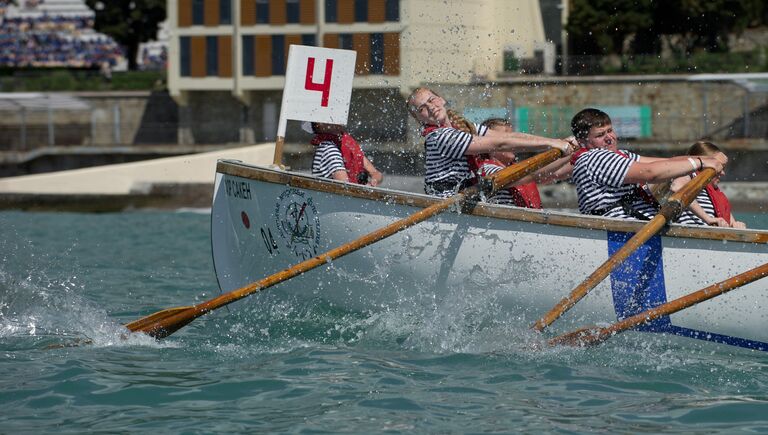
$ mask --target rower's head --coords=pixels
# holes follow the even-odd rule
[[[344,133],[345,129],[344,125],[326,123],[312,122],[311,125],[312,131],[317,134],[331,134],[340,135]]]
[[[710,142],[706,141],[697,141],[689,148],[686,154],[692,156],[711,156],[722,151],[716,145]]]
[[[697,141],[691,146],[689,148],[686,154],[690,156],[713,156],[717,154],[722,152],[719,147],[711,142],[705,141]],[[718,184],[722,176],[725,175],[725,169],[713,179],[714,184]]]
[[[482,122],[481,125],[491,130],[506,132],[513,132],[514,130],[512,124],[508,120],[501,118],[489,118]]]
[[[600,148],[616,151],[618,139],[616,134],[612,126],[612,122],[608,114],[598,109],[588,108],[577,113],[573,118],[571,122],[571,126],[573,134],[580,146],[590,149]]]
[[[512,125],[508,120],[501,118],[491,118],[482,122],[482,125],[490,130],[505,133],[510,133],[515,131]],[[514,152],[510,151],[497,151],[489,154],[489,157],[493,158],[506,165],[510,165],[516,161],[516,156]]]
[[[448,122],[448,114],[446,106],[446,100],[435,92],[427,87],[419,87],[412,92],[407,101],[409,113],[419,122],[426,125],[435,125],[442,126]]]

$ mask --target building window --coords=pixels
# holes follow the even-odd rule
[[[180,75],[186,77],[190,76],[191,65],[190,52],[190,37],[181,36],[180,39]]]
[[[339,44],[339,48],[342,49],[352,50],[353,48],[353,38],[351,34],[339,34],[338,37]]]
[[[301,37],[301,41],[302,45],[313,46],[317,45],[316,44],[316,36],[313,34],[302,34]]]
[[[323,41],[326,47],[353,50],[357,52],[355,65],[355,74],[362,75],[384,75],[395,76],[400,74],[400,33],[350,33],[338,34],[330,33],[325,35]]]
[[[249,76],[254,75],[255,70],[254,65],[254,39],[253,35],[244,35],[242,38],[242,55],[243,69],[242,74],[245,76]]]
[[[388,21],[395,21],[395,22],[399,21],[399,0],[386,0],[385,7],[385,20]]]
[[[261,24],[269,24],[269,0],[256,0],[256,23]]]
[[[382,74],[384,70],[384,37],[382,33],[371,33],[370,72],[372,74]]]
[[[354,0],[354,16],[355,22],[368,22],[368,0]]]
[[[300,23],[300,7],[299,0],[286,0],[286,19],[287,23]]]
[[[206,36],[206,47],[205,51],[206,59],[206,76],[218,76],[218,36]]]
[[[192,5],[192,25],[204,25],[204,0],[193,0]]]
[[[272,75],[284,75],[285,73],[286,60],[285,57],[285,35],[272,35]]]
[[[228,25],[232,24],[232,0],[220,0],[219,6],[220,18],[220,24],[224,25]]]
[[[326,22],[333,23],[338,21],[337,10],[337,0],[325,0],[325,18]]]

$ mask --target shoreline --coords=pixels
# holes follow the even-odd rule
[[[0,210],[95,212],[115,212],[137,209],[149,209],[210,208],[212,200],[216,162],[220,159],[238,160],[261,166],[271,166],[275,144],[264,143],[245,147],[231,148],[201,153],[40,174],[0,178]],[[736,212],[768,213],[768,181],[724,181],[720,183]],[[549,186],[539,186],[544,207],[555,209],[577,209],[575,188],[566,182]],[[423,178],[418,175],[386,175],[382,187],[409,192],[423,193]],[[295,159],[285,159],[300,168],[305,166]]]
[[[124,193],[53,193],[31,192],[10,192],[0,191],[0,210],[82,212],[104,213],[143,209],[174,210],[187,208],[194,209],[205,209],[211,207],[214,183],[195,182],[193,183],[154,183],[146,185],[140,192],[136,190]],[[768,182],[732,182],[721,184],[722,189],[730,199],[735,213],[768,213],[768,203],[765,199],[768,188]],[[544,209],[577,209],[575,188],[567,183],[539,187]],[[423,193],[421,177],[407,176],[388,176],[382,187],[409,192]]]

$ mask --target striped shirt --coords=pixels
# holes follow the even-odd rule
[[[698,194],[695,200],[709,216],[715,217],[716,215],[713,203],[706,189],[702,189]],[[689,209],[685,209],[681,214],[674,222],[677,223],[691,225],[707,225],[704,221],[697,216]]]
[[[624,180],[632,163],[638,161],[641,156],[628,151],[621,150],[628,158],[609,150],[601,149],[593,149],[581,155],[576,162],[572,174],[572,179],[576,186],[580,213],[592,214],[629,219],[635,219],[633,211],[649,219],[656,215],[657,211],[653,205],[634,195],[638,188],[638,184],[624,184]]]
[[[346,172],[343,157],[341,151],[337,145],[330,141],[324,141],[316,146],[313,159],[312,168],[312,175],[317,177],[332,178],[333,173],[340,170]]]
[[[494,196],[487,198],[487,202],[494,204],[513,205],[517,205],[516,201],[508,188],[504,189],[500,189]],[[501,171],[505,167],[487,162],[481,165],[478,171],[479,173],[487,177],[497,172]]]
[[[467,183],[475,177],[470,169],[465,154],[473,138],[472,134],[448,127],[434,129],[425,136],[425,192],[431,195],[443,197],[448,197],[456,193],[462,185]],[[475,125],[479,135],[484,136],[487,132],[487,127]]]

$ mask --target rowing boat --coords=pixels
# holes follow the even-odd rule
[[[272,288],[300,298],[323,300],[342,309],[371,312],[421,306],[436,308],[449,304],[490,301],[526,326],[541,316],[616,251],[643,226],[642,222],[582,215],[562,211],[536,210],[480,203],[440,215]],[[427,195],[355,185],[221,159],[217,164],[211,226],[214,267],[221,291],[228,292],[344,244],[439,201]],[[589,323],[619,320],[768,262],[768,231],[670,225],[640,248],[552,328],[564,330]],[[757,281],[732,292],[637,328],[644,332],[659,332],[768,351],[768,336],[763,309],[768,306],[767,282]]]

